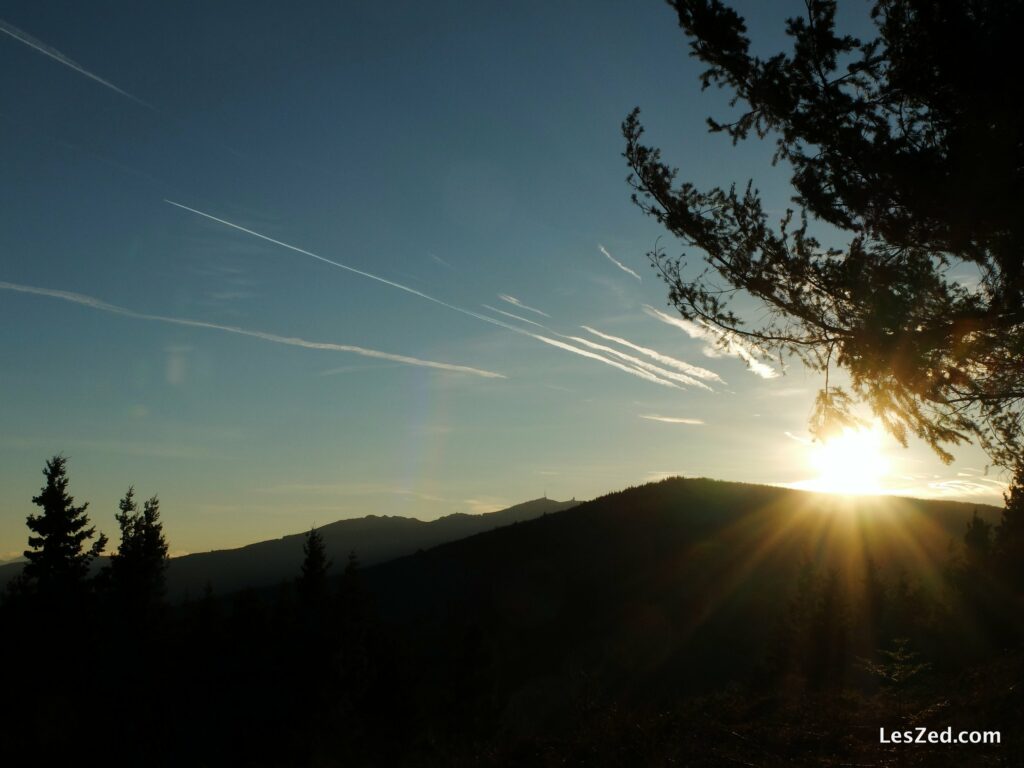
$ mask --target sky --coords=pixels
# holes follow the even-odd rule
[[[117,500],[132,483],[141,497],[159,494],[172,554],[236,546],[367,513],[431,519],[455,512],[479,513],[538,497],[583,499],[675,474],[799,486],[816,478],[806,426],[821,375],[714,352],[693,327],[682,327],[645,255],[664,232],[631,203],[619,124],[638,105],[648,137],[687,178],[704,187],[754,179],[770,209],[784,211],[791,195],[786,167],[772,167],[770,145],[707,134],[704,118],[729,114],[727,94],[699,88],[699,72],[670,8],[659,2],[375,3],[335,2],[0,2],[0,558],[20,554],[47,457],[68,456],[72,490],[99,529],[113,535]],[[925,446],[884,440],[886,491],[1000,504],[1001,484],[977,449],[967,447],[946,467]],[[736,3],[765,53],[782,46],[786,4]]]

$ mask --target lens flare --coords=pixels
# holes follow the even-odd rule
[[[806,486],[810,489],[831,493],[854,495],[883,493],[882,482],[889,470],[890,463],[883,451],[881,430],[876,427],[869,429],[844,428],[842,432],[817,444],[812,449],[809,458],[810,463],[817,473],[818,477]]]

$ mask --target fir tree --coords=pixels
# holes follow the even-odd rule
[[[144,502],[141,512],[134,498],[134,487],[129,487],[119,506],[119,511],[115,517],[119,525],[121,540],[117,552],[112,555],[109,573],[111,587],[117,599],[122,601],[124,607],[136,615],[142,615],[160,603],[164,595],[168,548],[160,519],[159,500],[155,495]]]
[[[877,650],[883,660],[879,662],[861,658],[861,667],[880,680],[895,696],[897,714],[902,714],[904,693],[909,684],[917,677],[931,668],[931,663],[919,661],[920,655],[909,648],[910,641],[906,638],[894,638],[892,650],[881,649]]]
[[[23,553],[28,560],[23,572],[25,586],[45,599],[72,600],[85,590],[91,563],[105,548],[108,539],[101,533],[88,549],[85,544],[95,536],[95,527],[90,525],[86,511],[88,503],[77,506],[68,491],[67,458],[58,454],[47,462],[43,472],[47,482],[32,500],[43,512],[27,516],[27,524],[32,534],[28,538],[29,549]]]
[[[304,557],[298,582],[298,589],[301,597],[305,600],[319,600],[326,594],[327,584],[327,573],[333,562],[328,558],[322,536],[314,526],[306,535],[303,547]]]

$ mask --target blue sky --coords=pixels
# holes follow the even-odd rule
[[[651,140],[698,185],[755,179],[771,208],[788,205],[787,169],[770,167],[771,147],[706,134],[704,117],[728,111],[723,93],[699,91],[698,72],[670,9],[659,2],[371,3],[0,2],[0,381],[0,557],[21,551],[44,460],[58,451],[69,455],[73,492],[109,534],[118,497],[131,482],[143,496],[159,492],[173,552],[233,546],[363,514],[437,515],[490,510],[539,496],[586,498],[674,473],[778,484],[808,480],[806,424],[818,378],[791,366],[782,377],[762,378],[735,356],[707,357],[704,342],[665,321],[666,292],[643,257],[662,232],[630,203],[619,125],[638,104]],[[969,448],[948,468],[918,444],[905,451],[892,444],[890,488],[999,503],[998,484],[981,475],[985,457]],[[781,5],[745,3],[755,38],[769,49],[782,43]]]

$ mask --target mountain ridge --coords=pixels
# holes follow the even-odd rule
[[[834,577],[841,593],[858,605],[871,572],[893,585],[910,584],[905,613],[909,620],[918,596],[932,604],[944,588],[945,569],[975,510],[988,522],[998,521],[1001,509],[979,504],[894,497],[843,497],[768,486],[678,477],[609,494],[553,515],[481,533],[364,569],[364,579],[382,616],[407,643],[401,649],[417,669],[439,669],[439,681],[461,674],[452,652],[467,638],[484,638],[498,698],[504,702],[503,724],[529,732],[542,721],[561,728],[593,679],[616,700],[627,702],[669,702],[683,690],[689,693],[720,688],[724,680],[748,681],[761,674],[804,569],[810,567],[822,585]],[[867,626],[853,623],[850,628],[852,648],[866,656],[878,645]],[[970,634],[950,638],[947,646],[925,649],[933,659],[949,658],[950,647],[968,647]],[[683,681],[681,690],[665,681]]]
[[[494,512],[475,514],[457,512],[428,521],[402,516],[372,515],[335,521],[318,527],[329,555],[334,561],[336,571],[341,571],[350,552],[354,552],[363,565],[372,565],[479,532],[567,509],[576,504],[575,500],[561,502],[544,497],[524,502]],[[167,596],[173,602],[201,596],[208,583],[217,594],[224,594],[248,588],[268,587],[295,578],[299,571],[305,532],[250,543],[238,547],[186,554],[170,559],[167,574]],[[0,564],[0,589],[19,574],[24,562]],[[98,558],[94,568],[101,568],[109,558]]]

